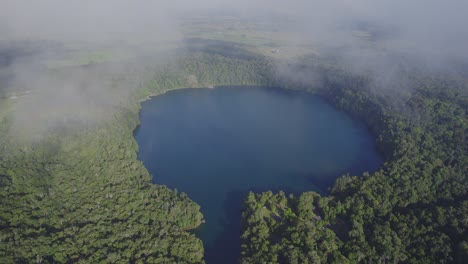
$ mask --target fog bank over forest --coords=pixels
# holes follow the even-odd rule
[[[186,17],[202,12],[206,14],[231,14],[243,19],[252,17],[281,24],[281,20],[289,20],[290,29],[302,31],[305,39],[313,41],[328,40],[339,40],[339,34],[358,23],[372,30],[391,33],[387,43],[388,48],[432,54],[439,56],[464,56],[467,52],[468,29],[466,27],[466,13],[468,2],[461,0],[456,0],[445,2],[433,0],[397,1],[346,0],[318,1],[295,0],[289,1],[272,0],[234,1],[223,0],[177,1],[81,0],[62,1],[56,0],[33,1],[17,0],[7,0],[0,12],[0,31],[3,41],[14,38],[45,39],[53,39],[63,41],[82,41],[120,45],[116,41],[141,43],[147,41],[152,42],[182,39],[180,25]]]
[[[368,71],[376,76],[376,85],[391,95],[394,91],[411,90],[401,77],[398,68],[402,60],[412,62],[422,68],[437,72],[460,72],[467,68],[468,54],[468,31],[466,13],[468,2],[463,0],[443,1],[430,0],[396,1],[347,0],[317,1],[242,0],[238,1],[215,0],[188,1],[72,0],[68,1],[52,0],[37,1],[7,0],[0,10],[0,90],[10,93],[31,92],[16,104],[13,123],[21,130],[42,124],[54,127],[59,120],[70,119],[99,121],[101,116],[118,106],[121,101],[128,96],[130,82],[113,83],[102,76],[120,76],[137,71],[136,65],[144,65],[152,61],[162,63],[189,45],[184,26],[188,18],[202,14],[207,19],[225,15],[243,22],[248,20],[270,25],[270,30],[296,32],[295,37],[285,40],[293,47],[316,46],[319,54],[339,56],[356,70]],[[101,60],[105,62],[91,67],[75,69],[73,74],[50,75],[50,68],[61,71],[70,64],[64,57],[71,52],[81,58],[71,63],[80,64],[79,60]],[[278,73],[290,78],[301,78],[314,84],[316,78],[307,79],[296,74],[279,62]],[[366,32],[366,41],[355,37],[356,32]],[[100,51],[112,49],[111,55]]]

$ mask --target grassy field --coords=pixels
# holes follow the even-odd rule
[[[284,59],[292,58],[306,54],[314,53],[318,53],[317,48],[311,45],[306,46],[290,40],[297,39],[304,39],[300,32],[291,31],[280,29],[274,23],[268,24],[262,24],[255,21],[242,21],[237,18],[226,16],[220,16],[212,18],[201,16],[188,19],[183,25],[184,35],[193,38],[198,38],[212,40],[217,40],[231,42],[245,45],[247,50],[270,57]]]
[[[0,101],[0,122],[2,122],[5,117],[14,109],[15,100],[14,99],[6,98],[1,98]]]

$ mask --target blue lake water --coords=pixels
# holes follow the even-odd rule
[[[153,176],[153,182],[187,193],[189,197],[199,204],[207,222],[194,232],[205,244],[205,258],[208,264],[217,263],[236,263],[240,253],[240,224],[242,200],[249,191],[283,190],[287,193],[298,193],[311,190],[325,194],[336,178],[345,173],[359,175],[366,171],[376,171],[382,162],[374,144],[375,140],[364,125],[338,110],[319,97],[307,93],[273,88],[253,87],[221,87],[213,89],[185,89],[172,91],[144,102],[140,114],[141,124],[134,134],[139,145],[139,157]]]

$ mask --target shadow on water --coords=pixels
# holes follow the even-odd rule
[[[228,219],[220,223],[223,227],[223,232],[220,233],[215,240],[212,246],[205,246],[205,259],[206,263],[213,263],[234,264],[239,262],[241,254],[241,218],[243,201],[247,196],[250,191],[258,194],[263,192],[270,191],[277,193],[282,190],[287,195],[291,194],[298,195],[300,194],[297,192],[293,192],[290,190],[282,188],[274,189],[255,188],[245,191],[232,191],[228,193],[224,202],[225,214]]]
[[[359,162],[346,169],[343,169],[337,172],[331,173],[322,173],[318,174],[314,173],[311,173],[299,175],[295,175],[294,177],[299,177],[303,178],[307,181],[310,182],[311,186],[315,186],[317,189],[309,189],[322,195],[329,195],[330,191],[333,187],[337,179],[345,175],[356,176],[360,177],[361,175],[367,171],[363,171],[363,166],[370,167],[364,162]],[[371,166],[367,172],[372,172],[378,170],[378,166]],[[380,163],[384,161],[380,158],[376,157],[378,164],[382,164]]]
[[[241,220],[239,216],[241,214],[243,198],[248,194],[248,191],[232,191],[227,194],[224,204],[226,220],[225,220],[220,223],[223,227],[223,232],[218,235],[211,247],[205,247],[205,259],[207,263],[224,263],[226,264],[237,263],[240,256],[241,243],[240,238],[241,227],[240,222]]]

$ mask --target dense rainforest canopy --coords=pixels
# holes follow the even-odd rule
[[[466,84],[454,79],[441,79],[415,72],[401,72],[401,78],[411,80],[412,91],[406,95],[402,94],[397,98],[405,103],[386,100],[381,94],[373,92],[372,80],[365,75],[356,75],[337,68],[324,68],[320,65],[323,86],[316,91],[342,109],[365,121],[377,137],[380,149],[387,158],[385,165],[376,173],[359,176],[347,175],[338,179],[330,190],[331,195],[322,197],[316,193],[305,193],[296,197],[278,193],[249,194],[245,201],[243,216],[243,240],[242,263],[463,263],[468,257],[467,222],[468,210],[467,191],[468,147],[466,139],[467,127],[467,109]],[[299,70],[317,72],[317,68],[312,69],[305,63]]]
[[[282,192],[250,193],[244,200],[243,221],[241,263],[461,263],[468,258],[468,203],[467,199],[468,181],[467,107],[468,103],[466,81],[455,76],[434,76],[412,70],[401,71],[402,77],[410,81],[412,89],[389,100],[369,74],[354,71],[339,63],[314,57],[305,57],[288,65],[291,71],[313,77],[314,82],[279,74],[274,61],[232,48],[227,53],[218,46],[205,46],[203,50],[196,49],[176,58],[170,63],[152,67],[136,74],[138,80],[129,82],[135,87],[128,98],[102,123],[64,125],[50,132],[39,141],[25,141],[10,132],[12,120],[7,112],[0,116],[0,262],[75,263],[203,263],[203,243],[187,230],[197,227],[202,219],[199,206],[183,193],[150,183],[150,176],[137,157],[137,147],[132,134],[138,123],[139,101],[150,95],[156,95],[172,89],[188,87],[208,87],[222,85],[261,85],[304,90],[320,95],[337,107],[364,121],[376,136],[379,148],[386,158],[384,166],[374,174],[346,175],[338,179],[326,197],[312,192],[294,196]],[[112,81],[123,81],[133,77],[117,76]]]

